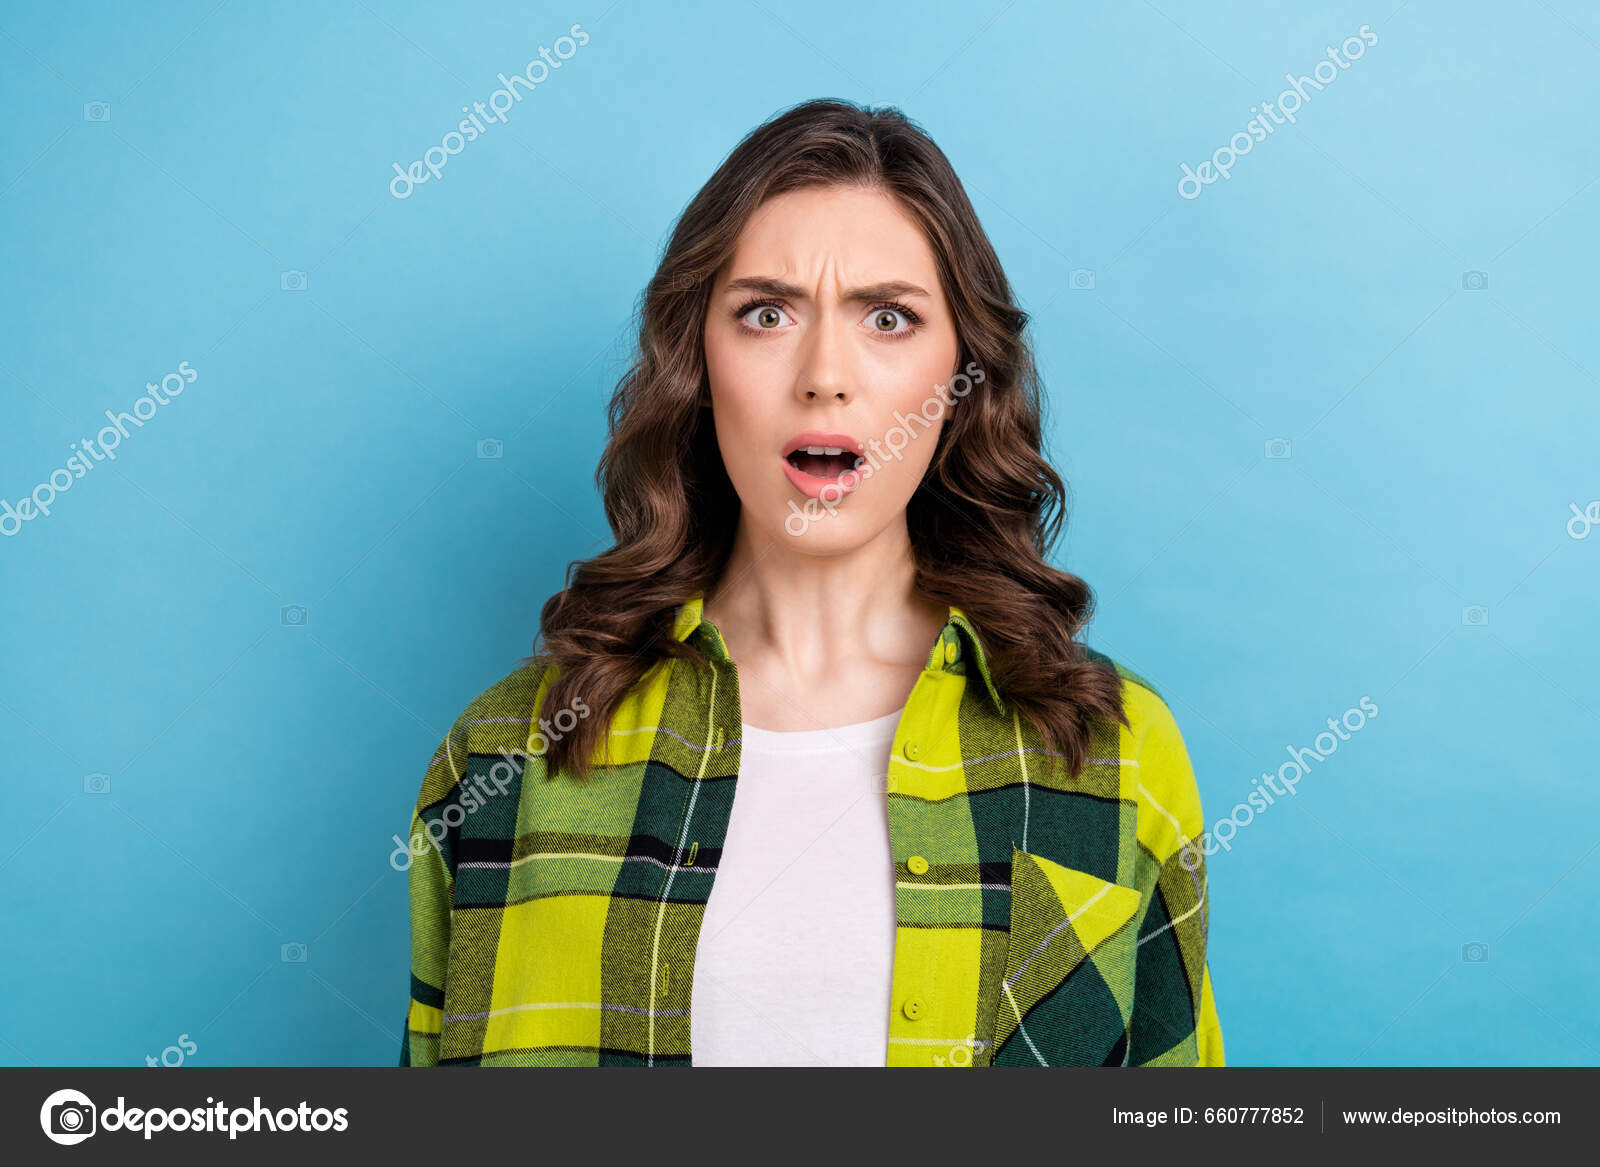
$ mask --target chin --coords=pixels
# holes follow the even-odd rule
[[[793,508],[786,503],[778,512],[779,518],[769,529],[782,546],[807,555],[824,556],[835,555],[854,550],[866,542],[882,525],[868,520],[877,517],[865,508],[852,506],[847,502],[830,511],[820,504],[805,506],[806,500],[796,499]]]

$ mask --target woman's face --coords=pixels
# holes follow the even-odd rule
[[[927,468],[949,408],[945,387],[957,370],[958,340],[932,252],[920,229],[888,195],[874,190],[832,187],[791,191],[766,201],[753,215],[711,290],[704,339],[716,433],[724,463],[752,532],[807,554],[834,554],[860,546],[902,517]]]

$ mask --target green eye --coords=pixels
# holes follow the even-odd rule
[[[743,306],[736,313],[736,317],[746,326],[755,331],[774,331],[785,322],[786,314],[775,304],[750,303]]]

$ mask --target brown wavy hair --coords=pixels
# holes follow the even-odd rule
[[[1106,658],[1092,657],[1078,638],[1094,607],[1089,585],[1044,561],[1066,513],[1066,487],[1041,453],[1042,403],[1023,310],[1016,306],[1007,277],[947,157],[924,132],[895,107],[873,109],[838,100],[812,100],[787,109],[747,134],[683,211],[638,307],[639,350],[608,405],[609,436],[595,476],[615,545],[593,558],[569,564],[566,587],[545,601],[541,613],[542,650],[528,660],[558,665],[543,707],[561,710],[582,699],[592,712],[547,748],[547,777],[566,767],[583,780],[613,712],[630,688],[667,657],[701,657],[698,649],[672,637],[672,612],[696,592],[712,593],[732,550],[740,504],[722,462],[710,408],[703,335],[710,287],[752,213],[770,197],[803,187],[862,186],[887,192],[920,225],[934,254],[961,348],[961,366],[975,360],[985,376],[955,405],[906,513],[919,591],[938,603],[959,605],[979,630],[995,687],[1079,773],[1086,759],[1094,721],[1126,722],[1118,674]]]

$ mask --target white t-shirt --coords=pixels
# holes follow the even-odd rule
[[[772,731],[743,725],[740,768],[727,836],[698,940],[691,1004],[691,1047],[694,1066],[885,1066],[887,1035],[896,922],[895,875],[889,840],[885,783],[890,747],[902,710],[874,720],[816,731]]]

